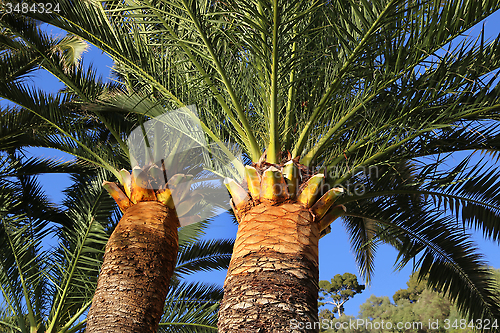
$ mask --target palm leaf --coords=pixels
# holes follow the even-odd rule
[[[116,206],[113,200],[101,186],[102,182],[106,175],[101,173],[90,179],[80,176],[77,183],[68,191],[64,204],[67,208],[66,215],[71,224],[64,224],[59,232],[60,241],[59,245],[52,254],[52,264],[46,278],[51,282],[52,306],[48,319],[47,325],[50,329],[67,329],[80,321],[80,317],[90,305],[97,282],[97,277],[99,272],[105,245],[110,233],[109,227],[112,222],[112,214],[116,212]]]
[[[11,329],[16,328],[24,332],[40,328],[42,324],[42,317],[48,306],[48,300],[46,296],[47,281],[43,278],[48,266],[41,260],[46,252],[41,249],[41,240],[49,233],[48,221],[57,221],[61,219],[62,215],[47,199],[35,177],[12,173],[15,175],[0,180],[0,193],[2,204],[0,211],[0,238],[3,245],[0,251],[1,260],[0,273],[0,285],[3,300],[2,309],[2,322]],[[9,159],[3,157],[0,161],[0,169],[14,171],[17,160],[16,155],[10,154]]]
[[[215,301],[222,299],[222,288],[214,286],[196,283],[192,284],[180,284],[170,289],[165,306],[165,311],[159,325],[159,332],[217,332],[216,324],[218,304]]]
[[[175,274],[181,276],[191,274],[200,271],[208,271],[214,269],[227,269],[231,257],[234,240],[212,240],[210,241],[199,241],[184,247],[179,253],[177,265],[175,269]]]

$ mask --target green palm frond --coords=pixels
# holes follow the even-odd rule
[[[181,276],[191,274],[200,271],[227,269],[232,253],[234,240],[212,240],[208,241],[199,241],[184,247],[179,253],[177,265],[175,269],[175,274]]]
[[[28,176],[49,173],[73,173],[82,172],[83,170],[90,169],[89,165],[80,161],[66,161],[49,158],[30,157],[22,160],[18,159],[12,161],[6,156],[0,155],[0,161],[5,162],[0,169],[0,178],[6,178],[19,175]]]
[[[222,288],[216,286],[197,283],[183,283],[170,288],[165,305],[165,310],[159,325],[159,332],[217,332],[216,324],[217,320],[218,301],[222,300]]]
[[[73,103],[66,112],[73,111],[78,103],[90,103],[100,96],[118,89],[116,85],[103,83],[101,79],[96,77],[96,72],[91,68],[85,69],[79,64],[79,59],[87,44],[79,37],[68,35],[62,38],[53,37],[42,31],[39,26],[29,19],[14,15],[7,15],[1,24],[5,29],[15,35],[17,43],[11,42],[11,46],[0,60],[0,67],[6,69],[24,66],[23,59],[16,59],[21,56],[32,55],[37,61],[30,62],[30,70],[41,67],[53,74],[66,85],[61,103]],[[5,74],[6,80],[2,81],[2,92],[0,96],[11,101],[24,108],[22,111],[29,111],[42,120],[44,124],[53,127],[59,135],[76,139],[56,126],[57,121],[65,118],[62,114],[56,115],[54,110],[48,110],[48,117],[42,116],[33,105],[24,105],[31,100],[43,104],[50,97],[31,90],[24,83],[22,72]],[[94,112],[92,116],[105,126],[106,130],[120,146],[124,154],[129,154],[124,142],[123,133],[129,133],[131,125],[126,126],[123,117],[110,116],[104,118],[98,112]],[[92,144],[80,141],[79,145],[89,152]],[[85,122],[93,119],[88,113]],[[11,41],[8,36],[3,36],[4,40]],[[114,171],[111,166],[107,165],[108,170]],[[53,98],[56,100],[61,96]],[[101,160],[100,165],[105,161]]]
[[[190,224],[186,226],[179,228],[179,248],[186,247],[186,248],[197,242],[198,239],[204,234],[204,230],[208,227],[208,221],[201,221],[201,222]]]
[[[15,82],[29,78],[43,60],[43,56],[35,49],[27,48],[25,43],[19,37],[17,32],[11,29],[12,26],[23,27],[23,30],[39,31],[35,21],[17,16],[9,16],[2,20],[0,27],[1,31],[0,36],[0,47],[1,53],[0,60],[3,66],[0,66],[1,82]],[[44,35],[36,36],[42,40],[52,48],[53,44],[48,42]]]
[[[464,227],[476,229],[482,231],[485,238],[489,238],[498,242],[500,241],[500,206],[499,185],[498,180],[500,171],[498,167],[488,165],[487,161],[471,165],[470,157],[465,159],[454,168],[440,175],[434,179],[426,186],[422,186],[422,190],[426,191],[425,195],[431,199],[434,205],[441,208],[445,211],[449,211],[456,216],[457,220],[461,219]]]
[[[66,68],[70,68],[73,66],[78,64],[81,59],[83,53],[88,49],[89,45],[85,41],[80,38],[76,36],[67,36],[60,41],[57,46],[57,50],[60,54],[59,55],[62,60],[62,65]]]
[[[456,216],[457,221],[462,220],[462,229],[471,228],[482,231],[485,237],[499,242],[499,219],[500,209],[498,177],[499,171],[497,167],[490,165],[487,160],[472,164],[470,155],[459,163],[449,168],[444,168],[446,158],[441,158],[434,163],[423,161],[408,164],[407,169],[389,169],[377,178],[375,183],[371,184],[364,179],[365,193],[355,197],[348,197],[341,199],[339,203],[357,202],[356,211],[363,200],[374,200],[379,197],[386,197],[399,196],[407,200],[399,203],[404,207],[411,207],[412,211],[416,212],[413,202],[427,202],[444,213],[450,213]],[[383,172],[382,167],[377,170]]]
[[[86,177],[79,176],[74,186],[68,190],[64,204],[67,208],[66,213],[67,219],[72,223],[64,223],[60,229],[59,236],[59,245],[52,254],[50,269],[46,277],[51,283],[52,306],[48,319],[48,329],[67,329],[81,321],[80,317],[90,305],[96,285],[105,245],[110,233],[109,227],[112,223],[112,214],[116,212],[116,205],[101,185],[106,176],[101,172],[90,180]]]
[[[29,331],[30,327],[34,328],[38,327],[39,322],[33,304],[37,295],[41,298],[41,294],[37,285],[40,275],[40,271],[36,271],[38,267],[34,264],[36,259],[32,254],[30,247],[37,246],[37,240],[31,239],[27,241],[25,235],[28,231],[26,226],[23,227],[19,218],[13,217],[3,217],[2,220],[2,253],[1,283],[2,287],[2,295],[5,300],[3,306],[6,306],[4,318],[12,317],[12,323],[15,319],[15,325],[25,332]],[[22,304],[26,301],[26,305]]]
[[[12,108],[6,107],[0,109],[0,118],[3,126],[0,129],[0,149],[3,151],[10,150],[21,147],[42,145],[43,141],[43,137],[49,129],[46,123],[35,115],[28,111],[17,108]]]
[[[439,154],[445,154],[458,151],[475,150],[488,153],[494,157],[500,149],[500,142],[499,137],[500,131],[500,124],[489,120],[475,121],[465,121],[457,124],[451,127],[429,132],[409,144],[406,154],[413,158]]]
[[[48,304],[46,293],[48,287],[44,275],[47,270],[47,265],[41,259],[45,253],[41,247],[41,242],[50,230],[47,222],[60,219],[62,215],[48,200],[34,177],[20,174],[9,178],[0,180],[0,194],[2,205],[0,209],[0,235],[2,246],[0,250],[1,261],[0,270],[0,285],[3,302],[1,307],[2,317],[1,321],[11,329],[15,327],[22,332],[40,328],[42,324],[42,316],[46,312]],[[16,161],[16,157],[12,154],[9,159],[2,159],[0,169],[6,168],[12,170],[12,164],[10,160]]]
[[[396,142],[406,143],[408,136],[418,135],[430,130],[435,126],[447,125],[469,115],[475,115],[473,107],[499,104],[494,96],[482,96],[487,92],[489,87],[477,80],[483,75],[495,70],[498,66],[497,40],[488,44],[482,40],[472,46],[467,41],[459,42],[459,46],[441,55],[437,51],[474,24],[473,21],[462,20],[440,31],[447,31],[439,36],[431,33],[426,29],[437,29],[447,24],[443,16],[447,14],[433,1],[410,8],[396,9],[391,18],[400,18],[380,28],[379,33],[372,36],[373,43],[365,50],[367,59],[362,58],[352,65],[353,71],[348,72],[352,79],[344,80],[342,88],[331,102],[332,111],[319,113],[326,117],[322,123],[326,126],[317,126],[311,138],[321,138],[307,143],[315,146],[302,160],[309,163],[323,150],[334,148],[332,143],[345,137],[348,141],[340,146],[352,155],[361,147],[376,144],[372,152],[365,155],[370,159],[375,152],[381,155],[385,149],[389,154]],[[474,3],[467,1],[451,1],[448,8],[473,6],[475,10],[482,10]],[[492,2],[483,7],[486,11],[477,18],[482,17],[499,8]],[[477,103],[473,102],[470,91],[477,91],[483,100]],[[466,101],[472,101],[463,105],[464,112],[455,112],[452,107]],[[328,163],[329,157],[340,156],[342,152],[335,152],[318,159]],[[485,65],[475,67],[476,61]],[[416,16],[422,19],[411,22]],[[359,44],[353,41],[353,48]],[[481,109],[485,114],[489,110]],[[429,15],[422,17],[423,12]],[[364,125],[359,127],[360,121]]]
[[[88,48],[88,44],[79,37],[72,35],[68,35],[61,38],[55,37],[44,32],[37,21],[20,15],[5,15],[0,25],[4,33],[0,35],[0,45],[3,45],[5,52],[2,52],[1,61],[3,74],[2,81],[7,82],[18,82],[26,79],[28,74],[41,67],[62,78],[66,72],[77,66],[81,58],[82,53]],[[67,84],[72,81],[61,80]]]
[[[399,263],[396,267],[400,268],[418,258],[416,265],[425,273],[429,272],[431,286],[447,293],[462,311],[471,317],[498,316],[498,298],[491,277],[484,268],[485,264],[465,228],[474,227],[493,239],[498,240],[498,213],[497,184],[498,180],[496,168],[491,168],[488,173],[480,168],[472,168],[468,165],[469,157],[450,170],[440,170],[443,164],[441,160],[433,164],[424,164],[410,163],[389,166],[382,170],[375,182],[367,176],[363,177],[366,192],[358,196],[348,196],[338,200],[348,208],[343,222],[351,236],[352,245],[357,254],[357,260],[364,276],[369,282],[375,251],[379,242],[388,242],[399,250]],[[446,212],[461,213],[462,222],[458,221],[458,216],[443,216]],[[471,304],[481,304],[480,308]]]
[[[2,84],[0,81],[0,89],[4,98],[11,100],[37,116],[49,125],[55,133],[52,135],[45,136],[43,146],[58,149],[73,155],[80,159],[105,168],[118,176],[118,167],[110,156],[119,155],[113,153],[113,146],[107,145],[107,142],[97,141],[96,132],[92,131],[92,127],[88,125],[86,119],[78,118],[74,111],[71,97],[61,94],[47,94],[42,91],[32,89],[18,85],[8,84]]]
[[[369,218],[347,216],[343,218],[342,224],[345,228],[350,240],[351,247],[355,255],[356,262],[361,273],[368,285],[371,281],[374,272],[374,260],[376,255],[380,228],[379,225]]]
[[[465,40],[442,55],[438,50],[499,8],[495,1],[478,2],[461,0],[448,2],[430,1],[411,5],[406,1],[386,0],[363,4],[363,10],[353,3],[344,1],[305,4],[295,1],[278,6],[262,2],[228,3],[213,5],[185,0],[173,1],[136,1],[131,2],[109,1],[104,5],[91,2],[73,3],[61,1],[65,16],[28,14],[77,35],[104,50],[116,61],[116,67],[128,89],[145,92],[171,108],[181,105],[198,103],[202,112],[200,117],[205,130],[213,134],[212,139],[219,136],[221,126],[256,161],[263,149],[272,148],[274,155],[279,156],[275,147],[290,147],[306,166],[316,162],[332,166],[339,164],[344,155],[353,160],[351,166],[369,165],[375,160],[385,158],[403,145],[431,131],[471,117],[491,117],[499,104],[495,94],[489,92],[493,81],[482,83],[480,78],[498,68],[498,41],[471,43]],[[283,61],[272,65],[278,54]],[[464,19],[455,19],[466,12]],[[98,23],[85,25],[81,22]]]

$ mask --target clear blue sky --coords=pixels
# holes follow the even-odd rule
[[[393,265],[396,258],[396,251],[388,246],[380,246],[375,263],[375,274],[371,286],[345,305],[346,315],[357,315],[361,304],[372,294],[391,297],[397,289],[406,288],[406,282],[411,272],[411,267],[407,267],[399,272],[394,272]],[[332,233],[320,240],[320,279],[329,279],[336,274],[347,272],[359,274],[349,243],[348,238],[338,219],[332,226]],[[62,199],[62,190],[70,185],[68,177],[61,175],[43,175],[40,179],[49,196],[57,203]],[[213,221],[206,237],[229,238],[235,238],[237,229],[227,216],[221,216]],[[109,78],[109,70],[112,64],[111,60],[95,48],[91,48],[84,56],[83,61],[86,65],[93,64],[104,78]],[[499,246],[495,243],[483,240],[480,233],[474,234],[474,238],[491,266],[500,268]],[[39,71],[32,79],[33,84],[50,91],[56,91],[62,87],[61,83],[47,72]],[[485,20],[485,38],[494,39],[500,32],[500,11]],[[223,284],[225,272],[197,274],[193,279]],[[30,152],[38,156],[53,157],[67,159],[72,157],[56,151],[44,149],[31,149]],[[470,31],[471,36],[477,36],[482,26],[477,26]],[[0,105],[6,105],[5,101],[0,100]]]

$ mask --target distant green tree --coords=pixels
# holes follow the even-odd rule
[[[412,303],[418,300],[423,291],[426,289],[426,280],[422,279],[418,280],[418,274],[412,274],[409,281],[407,283],[408,288],[399,290],[393,295],[393,299],[396,304],[400,299],[407,299]]]
[[[343,305],[350,299],[354,297],[354,295],[361,293],[365,289],[365,285],[359,285],[356,275],[347,272],[342,275],[338,274],[333,277],[330,281],[322,280],[319,283],[320,291],[319,302],[318,304],[320,307],[328,304],[334,305],[333,313],[337,311],[339,318],[344,311]]]
[[[472,326],[477,326],[478,322],[472,322],[463,318],[454,304],[444,295],[426,287],[426,279],[418,279],[416,273],[412,275],[407,283],[408,288],[396,291],[393,296],[394,303],[386,296],[379,297],[372,295],[361,305],[359,315],[355,317],[344,315],[340,318],[329,317],[332,312],[328,310],[320,311],[321,332],[330,333],[336,332],[349,333],[390,333],[394,332],[417,333],[435,332],[458,333],[471,333],[475,332]],[[500,269],[490,268],[495,277],[498,290],[500,290]],[[497,331],[500,321],[492,319],[489,324],[490,332]],[[399,322],[407,325],[404,327],[396,327]]]
[[[329,333],[335,332],[350,333],[387,333],[391,332],[406,333],[447,332],[446,333],[470,332],[465,329],[464,331],[457,330],[453,330],[451,326],[455,319],[459,322],[462,318],[458,316],[455,308],[448,300],[438,293],[428,290],[424,290],[420,295],[420,299],[410,303],[410,299],[400,298],[395,305],[388,296],[379,297],[372,295],[360,307],[360,312],[357,318],[344,316],[335,319],[328,323],[329,329],[322,331]],[[450,329],[445,330],[445,319],[449,319],[449,325]],[[436,322],[440,325],[429,327],[430,323]],[[398,322],[406,326],[397,327]],[[356,325],[348,325],[354,321]],[[452,312],[456,317],[452,318]]]
[[[329,321],[327,330],[323,328],[322,332],[363,333],[385,333],[394,332],[417,333],[433,332],[460,333],[470,333],[474,332],[472,325],[477,323],[466,320],[460,315],[456,306],[443,294],[428,288],[426,279],[417,279],[418,273],[411,275],[407,284],[408,288],[398,290],[393,296],[394,304],[388,296],[378,297],[372,294],[360,307],[360,312],[357,318],[344,316]],[[497,282],[498,289],[500,290],[500,269],[491,268]],[[493,320],[490,324],[491,331],[495,331],[500,323]],[[365,323],[353,326],[349,325],[352,321]],[[396,327],[397,323],[402,323],[408,325],[405,327]],[[364,322],[356,321],[363,318]],[[389,329],[388,322],[392,325]]]
[[[330,321],[334,319],[335,317],[334,313],[328,309],[321,309],[323,310],[319,311],[318,318],[319,316],[319,321],[321,322],[325,320]]]
[[[388,296],[378,297],[374,295],[371,295],[364,303],[360,305],[360,318],[366,318],[372,320],[380,318],[385,319],[389,318],[393,315],[395,306],[391,302]]]

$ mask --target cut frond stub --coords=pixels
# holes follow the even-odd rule
[[[286,163],[285,164],[283,168],[283,176],[288,186],[288,190],[289,194],[292,199],[295,198],[300,178],[299,171],[298,167],[294,164],[292,160],[291,160]]]
[[[265,170],[262,177],[260,197],[261,201],[264,200],[277,202],[286,200],[290,197],[288,191],[287,185],[284,178],[282,174],[278,169],[272,166]]]
[[[158,190],[156,194],[157,198],[158,201],[163,204],[172,209],[176,208],[175,207],[174,202],[172,195],[172,194],[169,188],[163,188],[159,190]]]
[[[261,178],[257,171],[254,167],[250,166],[246,165],[248,166],[245,166],[245,177],[249,191],[251,195],[254,200],[258,200],[260,198],[261,182]]]
[[[115,201],[119,207],[122,212],[123,212],[132,205],[132,204],[128,197],[127,196],[120,188],[116,183],[112,182],[104,181],[102,185],[105,188]]]
[[[345,214],[346,212],[346,207],[343,205],[337,205],[330,210],[320,221],[320,232],[321,232],[329,227],[331,223],[337,219],[339,217]]]
[[[156,197],[154,191],[149,183],[148,179],[148,175],[139,168],[135,167],[132,171],[132,175],[131,190],[130,200],[135,204],[142,201],[155,201]]]
[[[228,190],[231,196],[234,205],[237,210],[240,210],[247,205],[250,201],[251,200],[249,195],[247,191],[242,188],[235,180],[229,178],[225,178],[224,183]]]
[[[301,203],[308,208],[312,206],[316,199],[323,184],[324,178],[324,174],[316,174],[309,179],[297,198],[297,201]]]
[[[130,197],[131,193],[131,175],[129,171],[125,169],[123,169],[119,172],[122,178],[122,185],[124,188],[125,194],[128,196],[126,197]]]
[[[328,211],[339,197],[343,194],[344,190],[341,188],[332,188],[319,199],[311,208],[312,213],[314,214],[317,219],[321,219]]]

